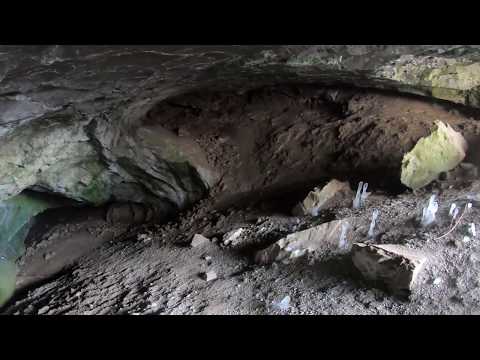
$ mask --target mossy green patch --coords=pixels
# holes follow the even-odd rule
[[[87,175],[85,180],[77,184],[76,192],[78,192],[78,198],[84,201],[86,201],[94,205],[100,205],[110,200],[111,196],[110,186],[106,167],[96,159],[83,163],[79,166],[85,171]]]
[[[437,129],[432,132],[430,136],[420,139],[412,150],[403,157],[402,165],[401,182],[405,185],[412,189],[417,189],[427,185],[432,181],[436,179],[441,172],[449,171],[455,167],[464,159],[467,145],[462,135],[455,131],[449,126],[437,120]]]
[[[17,271],[15,263],[5,258],[0,257],[0,309],[4,305],[13,294],[15,289],[16,279],[16,271]]]
[[[0,255],[12,260],[17,259],[23,252],[23,241],[28,232],[32,218],[38,214],[49,208],[59,205],[52,200],[46,199],[46,197],[23,193],[0,203]]]
[[[52,199],[48,199],[44,196],[27,193],[23,193],[11,198],[0,202],[0,307],[9,299],[15,289],[16,275],[16,269],[15,260],[23,254],[25,250],[24,245],[24,240],[27,235],[31,225],[33,217],[49,208],[59,206],[60,203]]]

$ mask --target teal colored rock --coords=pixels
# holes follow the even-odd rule
[[[14,261],[7,260],[6,258],[0,257],[0,308],[6,303],[13,293],[15,289],[16,275],[16,266]]]
[[[34,217],[49,208],[60,206],[59,202],[43,196],[27,193],[23,193],[1,202],[0,203],[0,307],[8,300],[15,290],[16,276],[16,268],[15,261],[25,252],[24,241],[30,229]]]
[[[32,194],[27,194],[23,193],[0,203],[0,255],[10,260],[15,260],[23,254],[24,248],[23,241],[28,233],[33,218],[38,214],[49,208],[55,207],[59,205],[58,203],[45,197]]]

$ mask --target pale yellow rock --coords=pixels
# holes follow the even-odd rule
[[[315,188],[312,192],[311,190],[305,199],[293,209],[292,213],[297,216],[304,215],[317,215],[320,210],[335,206],[340,206],[349,202],[353,196],[353,193],[348,182],[342,182],[334,179],[322,188]]]
[[[418,189],[427,185],[438,178],[439,174],[453,169],[465,158],[467,149],[467,143],[461,134],[457,132],[447,124],[437,120],[437,129],[428,136],[420,139],[412,150],[404,156],[402,163],[401,182],[405,185],[412,189]]]

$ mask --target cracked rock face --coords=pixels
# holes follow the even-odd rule
[[[205,156],[194,142],[182,141],[174,134],[144,120],[146,113],[156,104],[177,95],[198,89],[239,90],[280,82],[304,82],[328,85],[343,84],[391,89],[434,97],[479,107],[478,87],[480,83],[480,46],[448,45],[393,46],[389,45],[245,46],[0,46],[0,200],[11,198],[27,188],[57,193],[80,202],[96,205],[111,201],[129,201],[151,203],[165,213],[177,211],[202,198],[217,179],[215,171],[206,165]]]

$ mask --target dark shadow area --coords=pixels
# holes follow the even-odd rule
[[[99,207],[83,206],[66,206],[53,209],[49,209],[40,214],[35,217],[34,222],[25,241],[25,247],[33,246],[41,237],[56,225],[61,224],[70,224],[89,221],[95,219],[104,219],[108,206],[108,205]]]

